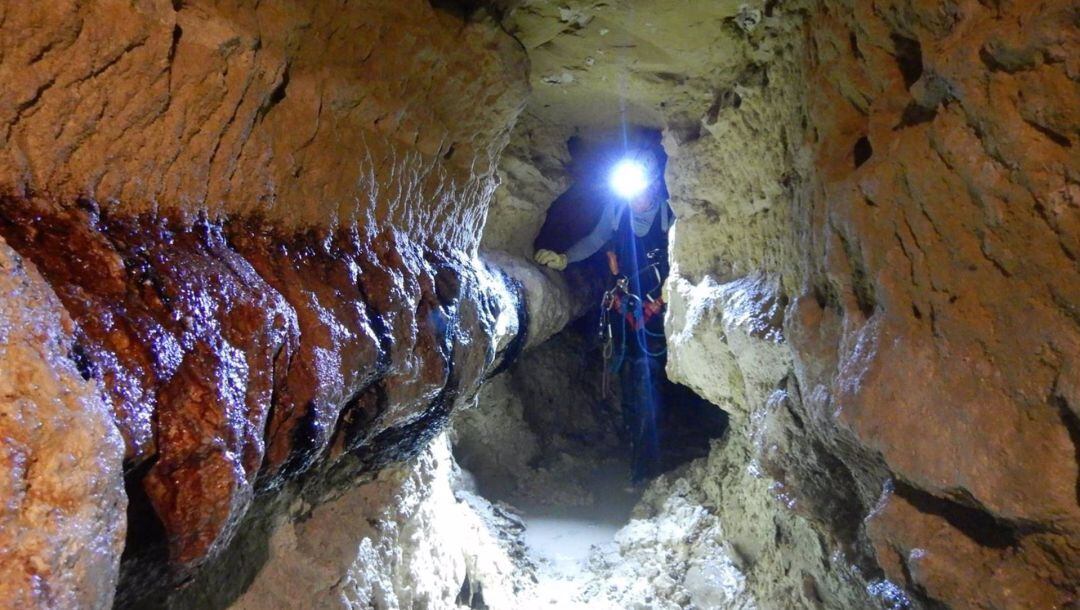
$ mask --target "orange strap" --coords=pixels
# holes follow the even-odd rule
[[[617,255],[614,251],[610,250],[606,252],[608,264],[609,269],[612,275],[617,276],[619,275],[619,267]]]

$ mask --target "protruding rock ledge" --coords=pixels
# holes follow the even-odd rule
[[[524,310],[518,285],[464,253],[427,250],[394,233],[368,237],[350,229],[288,235],[255,220],[185,222],[172,217],[110,215],[88,200],[66,207],[35,201],[7,199],[0,214],[0,234],[45,277],[75,324],[50,330],[72,344],[68,365],[99,386],[126,444],[125,461],[128,483],[145,493],[146,507],[133,502],[133,518],[160,522],[160,528],[140,527],[141,539],[129,539],[127,553],[165,542],[172,576],[180,580],[228,545],[257,491],[269,491],[347,453],[358,457],[361,471],[413,456],[439,430],[456,403],[474,394],[485,373],[512,351],[504,348],[522,328],[516,316]],[[164,541],[145,539],[158,528]]]

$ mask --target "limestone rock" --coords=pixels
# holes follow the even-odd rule
[[[83,379],[71,358],[73,325],[52,290],[30,263],[0,240],[0,436],[3,440],[0,464],[0,495],[4,498],[0,514],[0,598],[6,607],[108,608],[112,605],[126,525],[122,464],[123,443],[107,406],[103,403],[94,384]]]
[[[710,276],[695,287],[680,276],[673,276],[667,286],[669,307],[665,324],[669,348],[668,375],[671,380],[682,383],[742,420],[748,419],[758,406],[762,405],[791,367],[791,357],[780,330],[786,298],[780,291],[776,281],[760,275],[742,278],[719,286]]]
[[[570,160],[566,142],[570,135],[568,128],[546,123],[531,114],[523,113],[516,123],[507,147],[500,158],[498,169],[500,184],[494,193],[483,231],[481,246],[486,249],[504,251],[530,260],[534,253],[533,245],[542,226],[549,207],[571,184],[566,167]]]
[[[745,63],[747,49],[736,34],[734,21],[746,5],[761,9],[767,2],[739,0],[690,0],[674,3],[664,0],[619,0],[608,2],[534,0],[506,10],[502,25],[518,38],[530,56],[533,91],[529,110],[549,122],[586,129],[620,129],[626,125],[662,126],[666,117],[677,115],[692,120],[701,100],[707,98],[716,81]]]
[[[526,576],[513,559],[521,542],[500,537],[499,531],[508,531],[499,510],[462,491],[457,499],[452,484],[455,467],[446,437],[441,435],[413,462],[383,471],[377,478],[311,510],[302,520],[282,523],[271,539],[268,561],[253,583],[232,607],[236,609],[278,607],[283,600],[295,600],[307,607],[396,609],[474,607],[517,608],[516,589],[524,588]]]
[[[839,492],[851,492],[850,485],[810,487],[812,481],[837,482],[830,478],[830,457],[808,447],[802,425],[785,388],[794,362],[782,328],[786,301],[777,279],[764,275],[749,276],[719,285],[709,276],[696,286],[674,274],[666,287],[671,301],[666,323],[669,347],[668,373],[673,380],[685,383],[732,415],[730,431],[721,442],[715,443],[708,458],[658,482],[647,492],[653,503],[652,520],[684,522],[675,506],[688,504],[714,520],[725,546],[722,552],[709,550],[710,536],[686,541],[690,552],[727,557],[735,573],[746,581],[731,593],[731,602],[769,607],[782,603],[795,607],[865,607],[874,603],[859,582],[862,578],[844,559],[821,544],[816,528],[830,516],[829,524],[860,520],[842,501],[830,503],[826,500]]]
[[[689,607],[705,609],[728,608],[735,610],[750,610],[758,607],[746,589],[746,579],[733,562],[731,550],[726,546],[722,523],[715,513],[702,504],[701,496],[691,488],[692,482],[686,478],[671,480],[662,477],[652,485],[636,508],[632,520],[617,533],[612,548],[598,549],[590,559],[590,566],[595,573],[581,595],[586,607],[607,609],[628,608],[652,608],[668,610]]]
[[[1075,600],[1080,548],[1076,409],[1063,394],[1061,381],[1080,353],[1080,327],[1077,323],[1077,174],[1080,164],[1071,150],[1080,120],[1075,54],[1080,35],[1069,3],[958,6],[950,10],[926,6],[897,12],[873,2],[812,27],[809,113],[821,144],[812,147],[816,173],[803,214],[809,233],[807,293],[788,316],[806,414],[826,429],[828,449],[857,474],[875,557],[889,577],[933,601],[958,607],[1064,605]],[[970,586],[960,586],[954,575],[963,572]]]
[[[861,588],[880,606],[1053,607],[1075,601],[1078,523],[1075,393],[1072,389],[1080,338],[1076,315],[1077,159],[1070,151],[1077,136],[1075,54],[1079,35],[1068,4],[943,5],[885,2],[804,2],[806,21],[790,5],[770,12],[744,37],[756,64],[736,73],[735,86],[711,109],[702,108],[700,128],[688,128],[680,116],[669,117],[667,177],[677,215],[672,251],[674,280],[668,285],[676,321],[693,327],[696,292],[708,276],[719,285],[756,273],[767,272],[792,296],[782,327],[792,366],[786,376],[774,368],[774,391],[740,391],[732,376],[692,374],[713,361],[726,373],[758,357],[763,346],[735,345],[717,331],[673,336],[673,370],[724,407],[746,414],[746,428],[725,445],[730,461],[754,469],[762,482],[725,478],[715,505],[725,519],[725,535],[752,560],[744,568],[757,600],[774,599],[762,584],[791,558],[818,554],[849,579],[824,580],[812,571],[814,593],[805,603],[847,608]],[[757,544],[770,522],[790,523],[792,513],[802,525],[777,534],[783,556]],[[760,505],[749,493],[771,493],[780,503]],[[802,545],[811,532],[825,544]],[[740,539],[739,521],[755,535]]]
[[[602,365],[582,337],[568,330],[525,352],[504,372],[490,379],[477,395],[475,404],[456,413],[453,420],[454,453],[457,459],[485,485],[484,492],[529,506],[544,505],[589,505],[596,499],[589,487],[591,473],[618,451],[621,416],[612,399],[602,397]]]
[[[46,193],[61,201],[83,196],[114,205],[126,214],[160,211],[258,216],[289,229],[357,223],[368,229],[395,229],[421,241],[436,238],[448,247],[467,247],[478,240],[498,156],[526,92],[524,58],[517,43],[490,22],[466,22],[421,0],[393,3],[364,0],[328,4],[288,1],[266,5],[208,1],[14,3],[4,7],[0,72],[8,84],[0,99],[0,190],[7,194]]]
[[[564,328],[568,323],[582,315],[588,308],[596,305],[591,301],[598,292],[597,279],[586,271],[578,270],[560,272],[541,266],[530,260],[511,255],[505,252],[484,250],[481,257],[517,283],[525,304],[524,319],[527,320],[526,341],[522,349],[540,345]]]

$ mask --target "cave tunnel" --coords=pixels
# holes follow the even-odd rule
[[[455,427],[454,456],[469,475],[475,491],[518,508],[525,528],[524,540],[537,567],[542,602],[555,607],[570,603],[592,549],[611,542],[617,530],[626,525],[647,481],[709,454],[710,441],[721,438],[726,429],[727,413],[665,375],[663,287],[668,275],[668,228],[674,217],[668,205],[663,173],[666,160],[658,130],[629,129],[572,137],[567,141],[569,186],[552,201],[534,242],[535,260],[544,260],[543,251],[570,257],[569,265],[554,262],[555,271],[584,287],[585,312],[541,346],[521,356],[504,374],[503,387],[482,391],[501,396],[497,401],[482,396],[476,409],[464,413]],[[652,205],[641,205],[647,230],[636,230],[633,203],[617,194],[617,171],[626,160],[649,159],[649,181],[635,197],[649,199]],[[506,436],[505,449],[496,449],[500,436]]]
[[[587,274],[593,306],[563,331],[582,335],[592,357],[602,360],[601,395],[617,402],[623,440],[631,446],[631,479],[652,476],[708,453],[708,439],[719,438],[726,428],[726,413],[681,385],[670,381],[665,374],[664,308],[663,287],[669,274],[668,235],[674,220],[663,175],[666,161],[659,130],[627,126],[615,131],[574,137],[568,141],[570,185],[551,205],[534,244],[535,250],[573,254],[581,273]],[[639,213],[630,198],[620,196],[618,179],[637,180],[637,175],[622,176],[618,173],[629,162],[635,172],[639,158],[652,165],[634,197],[648,200]],[[603,229],[605,206],[612,206],[615,220],[610,234]]]
[[[1080,164],[1073,148],[1080,134],[1080,11],[1075,2],[911,2],[887,0],[364,0],[0,2],[0,531],[0,608],[485,610],[1075,609],[1080,600]]]

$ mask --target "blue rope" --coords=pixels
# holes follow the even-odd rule
[[[625,359],[626,347],[625,316],[619,316],[622,321],[622,331],[620,334],[620,345],[617,358],[613,358],[611,371],[617,373],[621,367]]]
[[[640,320],[642,333],[635,332],[635,337],[639,347],[643,353],[647,356],[655,358],[662,356],[666,353],[666,347],[657,352],[653,352],[648,349],[647,340],[644,335],[651,332],[645,328],[644,321],[643,305],[640,299],[635,301],[634,310],[634,314],[635,320]]]
[[[634,331],[635,339],[643,354],[649,357],[658,358],[666,354],[666,346],[655,352],[648,349],[646,336],[657,338],[666,338],[664,334],[648,330],[644,324],[643,303],[639,300],[634,300],[633,313],[636,320],[642,320],[641,333]],[[616,311],[620,320],[620,343],[617,353],[613,355],[610,367],[611,372],[618,372],[625,361],[627,342],[627,321],[625,313],[620,308]],[[610,322],[611,309],[602,312],[602,318]]]
[[[650,357],[657,358],[663,356],[666,352],[666,347],[657,352],[653,352],[648,349],[647,345],[647,341],[642,336],[638,336],[637,339],[639,343],[640,348],[644,354]]]

